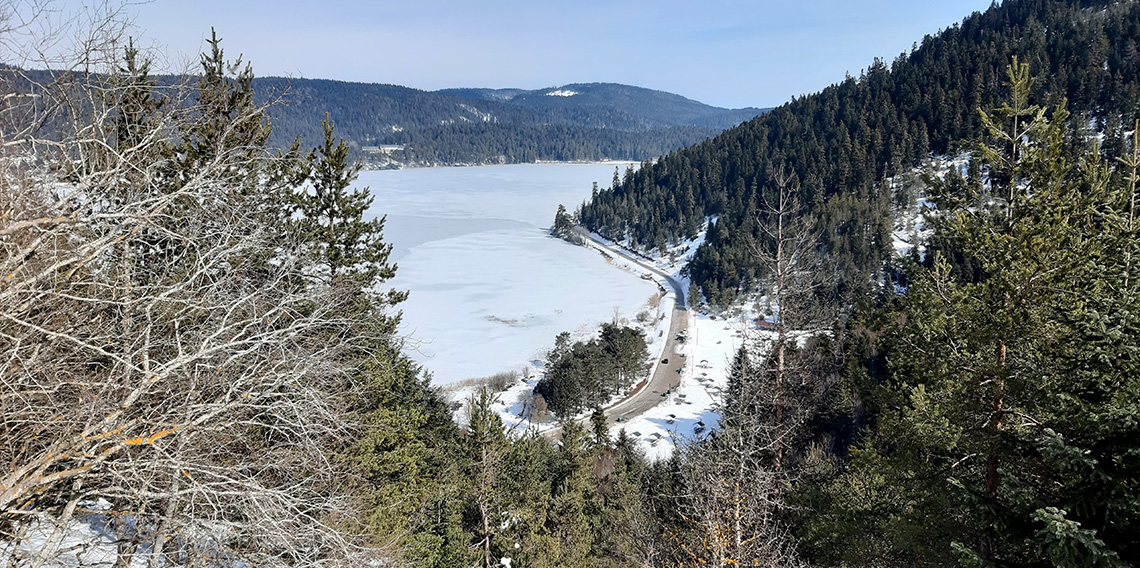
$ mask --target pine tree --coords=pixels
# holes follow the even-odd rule
[[[604,411],[599,407],[595,407],[592,412],[590,419],[592,430],[593,439],[592,441],[595,448],[604,449],[610,446],[609,432]]]
[[[474,545],[481,551],[484,568],[492,568],[492,541],[498,532],[503,509],[502,504],[503,498],[501,486],[504,466],[509,443],[505,435],[502,420],[492,407],[497,400],[487,388],[481,388],[468,402],[470,416],[465,439],[466,469],[472,488],[473,505],[477,513],[475,532],[480,538]],[[496,559],[494,565],[499,565]]]
[[[155,95],[156,82],[150,75],[150,60],[142,57],[131,39],[124,51],[123,65],[119,68],[119,73],[112,77],[109,90],[112,98],[111,103],[115,109],[114,121],[116,150],[121,154],[139,154],[143,147],[156,146],[156,140],[147,140],[155,135],[156,114],[166,105],[166,99]],[[154,149],[144,155],[154,156]]]
[[[200,56],[201,73],[197,85],[197,100],[193,108],[196,115],[182,127],[179,143],[168,150],[171,161],[169,166],[171,181],[175,188],[192,179],[196,174],[225,160],[241,166],[228,168],[224,173],[229,180],[239,182],[239,186],[255,195],[252,185],[261,171],[266,155],[266,146],[271,130],[263,108],[255,103],[252,83],[254,76],[250,65],[242,66],[241,58],[231,63],[227,60],[216,32],[212,29],[209,41],[210,51]],[[275,196],[263,196],[272,207]]]
[[[322,123],[324,131],[324,143],[310,154],[311,186],[301,188],[292,195],[295,208],[294,230],[301,238],[313,243],[315,254],[327,271],[325,275],[330,281],[349,280],[360,289],[369,302],[379,307],[394,305],[406,298],[406,293],[392,290],[382,293],[376,288],[395,275],[395,266],[387,263],[393,247],[383,241],[383,229],[386,217],[364,220],[374,200],[367,188],[350,189],[361,168],[360,163],[350,163],[348,144],[334,138],[334,124],[327,116]]]
[[[554,236],[568,241],[577,243],[580,237],[578,237],[574,234],[575,222],[568,213],[564,205],[559,204],[551,232]]]
[[[1009,68],[1011,103],[983,119],[995,142],[982,147],[982,162],[1005,172],[997,178],[999,199],[989,208],[976,208],[977,196],[940,202],[954,217],[945,230],[965,255],[979,264],[979,277],[953,272],[943,259],[917,278],[907,295],[896,345],[889,356],[898,407],[880,427],[882,442],[894,448],[889,454],[870,451],[866,466],[882,472],[908,505],[894,509],[884,531],[893,532],[896,555],[932,565],[956,560],[966,565],[1030,566],[1039,564],[1115,566],[1134,557],[1136,547],[1114,527],[1135,525],[1135,519],[1113,495],[1134,490],[1127,479],[1134,466],[1121,464],[1113,455],[1134,429],[1107,417],[1133,414],[1112,392],[1136,389],[1127,366],[1103,365],[1134,349],[1130,300],[1120,294],[1127,248],[1136,245],[1126,226],[1130,199],[1127,191],[1108,191],[1108,172],[1093,154],[1074,167],[1065,160],[1064,108],[1048,112],[1028,104],[1028,67],[1020,63]],[[867,478],[873,471],[861,470],[848,479]],[[1101,481],[1083,482],[1089,474]]]
[[[593,478],[593,455],[587,448],[587,435],[583,427],[575,421],[563,424],[561,444],[558,454],[558,467],[555,479],[555,489],[550,508],[549,525],[551,534],[558,543],[557,553],[551,555],[555,566],[587,566],[593,539],[591,518],[595,513],[595,482]]]

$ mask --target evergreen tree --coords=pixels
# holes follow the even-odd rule
[[[225,173],[230,180],[246,181],[246,191],[252,191],[250,186],[261,172],[267,142],[271,130],[262,107],[255,102],[252,83],[254,77],[251,65],[242,66],[241,58],[231,63],[226,59],[216,32],[212,29],[209,41],[210,51],[200,56],[201,73],[198,80],[196,104],[192,107],[196,115],[182,127],[179,143],[169,150],[171,179],[175,188],[188,181],[197,173],[223,160],[231,160],[242,167],[232,167]],[[263,196],[271,202],[267,207],[273,207],[272,196]]]
[[[327,271],[326,276],[332,281],[346,279],[355,282],[370,301],[376,302],[378,306],[393,305],[406,298],[406,293],[393,290],[381,294],[376,287],[394,276],[396,267],[387,263],[393,246],[383,241],[383,228],[386,217],[364,220],[374,199],[367,188],[350,189],[361,167],[359,163],[349,163],[349,148],[344,141],[334,139],[334,123],[327,116],[323,124],[325,142],[311,154],[311,186],[299,188],[293,196],[296,213],[293,223],[295,232],[315,246],[314,252]]]
[[[596,448],[604,449],[610,446],[609,436],[609,430],[606,421],[606,417],[604,411],[599,407],[595,407],[591,414],[590,420],[592,429],[593,443]]]
[[[570,421],[563,425],[561,443],[557,458],[558,466],[555,479],[555,490],[551,502],[549,519],[550,531],[558,545],[551,555],[553,566],[588,566],[593,539],[591,518],[595,513],[594,484],[591,452],[587,448],[587,435],[583,427],[576,422]]]
[[[465,458],[467,478],[472,486],[472,505],[476,512],[475,533],[480,538],[474,545],[481,553],[484,568],[492,568],[492,540],[497,535],[503,512],[501,486],[508,445],[502,421],[492,407],[496,400],[487,388],[483,388],[470,398],[468,405],[470,415],[466,438]],[[496,558],[494,565],[499,565]]]
[[[1009,67],[1011,104],[984,119],[995,142],[983,146],[981,156],[1007,172],[997,180],[1001,196],[986,208],[976,208],[976,196],[939,203],[954,215],[944,231],[980,269],[978,277],[953,271],[940,259],[911,286],[901,311],[886,318],[901,324],[886,356],[891,364],[880,425],[830,491],[835,522],[853,521],[887,540],[878,553],[892,561],[918,565],[1119,566],[1136,563],[1137,547],[1118,527],[1136,527],[1135,508],[1126,504],[1135,493],[1133,460],[1121,457],[1135,452],[1134,404],[1129,398],[1137,387],[1127,354],[1135,350],[1132,295],[1125,283],[1129,254],[1137,244],[1128,222],[1132,190],[1113,186],[1107,169],[1094,152],[1074,167],[1065,159],[1064,108],[1045,113],[1027,104],[1028,69],[1022,64]],[[847,497],[853,484],[870,488],[860,500]]]

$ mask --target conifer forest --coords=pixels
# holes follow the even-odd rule
[[[50,2],[0,1],[0,302],[0,567],[459,567],[556,568],[805,567],[1122,568],[1140,566],[1140,2],[1133,0],[1005,0],[915,42],[909,50],[729,128],[671,124],[647,139],[617,128],[596,132],[551,120],[516,128],[490,121],[389,134],[429,162],[570,160],[658,156],[615,173],[584,202],[551,210],[556,235],[584,245],[588,232],[652,255],[705,235],[681,272],[691,281],[689,308],[716,315],[764,297],[780,309],[732,358],[717,419],[660,460],[602,411],[607,402],[649,380],[657,357],[642,330],[603,322],[589,340],[554,336],[533,396],[557,431],[511,428],[495,409],[502,394],[486,386],[454,402],[414,358],[400,330],[401,305],[416,292],[391,285],[399,271],[383,218],[365,215],[377,197],[355,185],[362,168],[333,111],[302,125],[296,108],[276,135],[275,108],[290,101],[258,91],[257,64],[231,53],[220,22],[191,68],[178,75],[154,69],[163,54],[135,43],[118,12],[88,11],[89,21],[58,22]],[[901,254],[893,243],[898,225],[921,218],[922,241]],[[67,68],[34,64],[60,42],[71,42]]]

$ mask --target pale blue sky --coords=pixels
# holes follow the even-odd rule
[[[575,82],[618,82],[668,91],[718,106],[775,106],[796,95],[814,92],[867,66],[876,55],[889,61],[916,41],[991,5],[989,0],[692,0],[484,0],[470,3],[444,0],[351,1],[158,0],[131,7],[146,44],[154,43],[178,58],[194,57],[215,25],[229,55],[243,54],[259,76],[279,75],[399,84],[429,90],[451,87],[540,88]]]

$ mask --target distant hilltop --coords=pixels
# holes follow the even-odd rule
[[[471,100],[501,102],[538,111],[555,109],[594,126],[636,131],[679,126],[693,126],[721,130],[730,128],[762,114],[764,109],[755,108],[729,109],[715,107],[667,92],[613,83],[578,83],[536,90],[504,89],[447,89],[436,92]]]
[[[535,90],[462,88],[426,91],[393,85],[310,79],[267,77],[254,80],[254,88],[260,98],[283,97],[285,103],[270,108],[274,145],[286,146],[299,136],[307,147],[315,144],[321,137],[320,122],[327,112],[337,125],[337,134],[347,140],[360,158],[372,166],[485,164],[545,161],[640,160],[653,158],[702,140],[764,113],[762,108],[727,109],[711,106],[672,93],[613,83],[577,83]]]
[[[321,122],[327,114],[336,124],[336,135],[347,142],[356,158],[371,168],[416,166],[603,161],[642,161],[657,158],[699,142],[766,113],[768,109],[753,108],[731,109],[719,108],[667,92],[613,83],[576,83],[534,90],[461,88],[427,91],[397,85],[300,78],[266,77],[253,79],[254,95],[259,103],[268,103],[268,117],[273,126],[269,145],[284,149],[300,138],[303,147],[313,148],[323,140]],[[21,70],[27,80],[50,82],[54,72],[41,70]],[[185,78],[168,75],[153,76],[160,85],[173,85]],[[54,125],[45,124],[48,133]]]

